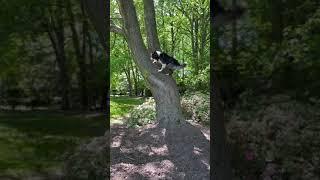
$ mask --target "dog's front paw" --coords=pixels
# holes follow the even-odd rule
[[[159,68],[158,72],[162,72],[161,68],[160,70]]]

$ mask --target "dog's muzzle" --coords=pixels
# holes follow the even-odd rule
[[[156,59],[150,58],[153,62],[154,63],[158,62],[157,61]]]

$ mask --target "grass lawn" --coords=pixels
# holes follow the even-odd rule
[[[60,167],[63,161],[63,156],[66,152],[70,152],[81,142],[95,136],[99,136],[103,135],[106,129],[106,120],[102,115],[88,118],[78,113],[68,113],[44,111],[18,112],[6,111],[8,112],[0,112],[0,175],[7,175],[20,177],[24,177],[28,174],[33,173],[41,173],[46,172],[51,169],[55,169]]]
[[[121,123],[121,117],[125,116],[128,113],[136,106],[140,105],[145,101],[144,98],[138,97],[119,96],[119,97],[112,96],[110,100],[111,122],[111,124],[116,123]]]

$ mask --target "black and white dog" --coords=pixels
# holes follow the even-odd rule
[[[153,51],[155,52],[151,53],[151,57],[150,59],[154,62],[152,63],[157,63],[157,62],[161,64],[161,69],[158,70],[158,72],[162,72],[166,67],[172,70],[178,70],[183,69],[186,65],[185,63],[181,64],[174,58],[170,56],[163,52],[157,51]]]

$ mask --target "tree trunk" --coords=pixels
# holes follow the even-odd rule
[[[130,60],[129,64],[130,62],[130,68],[132,73],[132,77],[134,85],[134,92],[135,96],[138,96],[138,85],[137,74],[136,76],[137,72],[135,72],[135,69],[132,62]]]
[[[70,85],[70,80],[67,68],[66,62],[66,58],[64,48],[64,40],[61,40],[65,38],[63,38],[61,37],[58,43],[58,50],[56,58],[57,60],[60,72],[60,78],[62,93],[62,104],[61,109],[66,110],[70,109],[69,91]]]
[[[198,74],[199,70],[198,54],[198,25],[197,20],[194,14],[192,14],[192,17],[190,21],[191,29],[191,35],[192,53],[192,57],[193,67],[194,72],[193,72],[195,75]]]
[[[177,86],[175,80],[170,76],[159,73],[150,60],[149,54],[143,42],[137,18],[136,11],[134,5],[133,0],[118,0],[120,12],[124,20],[124,25],[126,32],[127,37],[127,41],[132,52],[134,57],[135,62],[150,87],[152,93],[156,103],[157,120],[159,121],[159,125],[163,127],[171,127],[177,124],[173,122],[175,122],[183,120],[182,110],[181,109],[180,98]],[[158,48],[160,44],[157,44],[157,36],[154,36],[156,31],[155,20],[154,11],[154,6],[152,0],[144,0],[145,4],[145,11],[151,13],[148,16],[146,23],[147,31],[153,31],[148,33],[147,41],[148,40],[149,49],[154,48]],[[149,25],[153,24],[154,26]]]
[[[85,7],[90,19],[99,35],[100,39],[100,41],[105,50],[106,54],[106,70],[105,75],[106,83],[103,84],[102,90],[101,111],[106,112],[107,118],[108,119],[110,118],[109,99],[110,82],[110,78],[109,74],[110,72],[110,68],[109,53],[110,55],[109,47],[109,43],[110,35],[108,30],[110,26],[110,20],[109,16],[110,8],[110,4],[108,1],[104,0],[83,0],[84,4],[84,8]]]
[[[212,150],[211,161],[213,165],[212,169],[211,174],[212,179],[217,180],[231,180],[232,176],[232,171],[230,161],[230,155],[229,150],[227,146],[226,135],[226,131],[224,118],[223,109],[221,101],[219,81],[217,77],[217,73],[215,72],[215,68],[214,64],[217,64],[217,53],[213,54],[214,52],[214,47],[217,47],[218,43],[218,36],[213,29],[216,28],[215,19],[219,14],[211,14],[210,29],[211,34],[210,38],[210,42],[214,42],[210,47],[210,57],[214,57],[210,64],[210,70],[211,68],[210,75],[211,79],[210,81],[211,85],[210,102],[210,106],[212,107],[212,111],[210,111],[210,116],[212,120],[211,126],[213,127],[211,144]],[[211,12],[218,12],[217,9],[222,7],[216,1],[211,1],[210,5],[210,9],[214,11]],[[211,36],[215,33],[215,37]]]
[[[196,70],[197,74],[199,70],[199,64],[200,64],[199,60],[200,60],[198,55],[199,51],[199,21],[198,17],[195,17],[194,21],[195,23],[194,29],[195,31],[194,36],[195,34],[195,47],[194,45],[195,50],[194,48],[195,54],[195,60],[197,61],[196,65],[197,63],[197,72]]]
[[[175,38],[174,25],[173,20],[171,23],[170,21],[170,25],[171,41],[171,53],[174,57],[175,54],[174,51],[175,53]],[[169,11],[169,15],[172,19],[173,17],[174,9],[173,11],[173,9]]]
[[[237,35],[237,20],[235,17],[232,21],[232,53],[231,51],[232,59],[234,60],[236,59],[238,46]],[[236,7],[236,0],[232,0],[232,6],[234,10]],[[235,12],[233,12],[233,16],[236,16]]]
[[[100,40],[102,45],[107,52],[107,54],[109,49],[108,47],[109,43],[107,43],[109,39],[109,34],[108,27],[110,24],[109,12],[110,8],[110,4],[105,0],[82,0],[83,2],[90,19],[99,35]]]
[[[282,0],[277,0],[273,1],[270,1],[271,5],[271,16],[272,32],[271,34],[273,42],[278,43],[279,43],[282,41],[283,33],[283,19],[282,15],[283,11],[283,4]]]
[[[160,50],[160,45],[156,28],[155,14],[154,3],[153,5],[153,0],[143,0],[144,6],[144,14],[145,24],[147,35],[147,37],[151,37],[153,38],[148,38],[148,42],[147,40],[148,45],[148,49],[149,53],[150,53],[156,50]]]
[[[208,33],[208,22],[207,24],[208,18],[208,14],[204,14],[201,19],[201,37],[200,42],[199,55],[199,59],[200,59],[204,60],[205,58],[205,48],[207,43]],[[207,64],[201,63],[204,65],[205,65]]]
[[[216,180],[231,180],[232,174],[231,166],[230,161],[230,155],[229,150],[227,146],[226,139],[226,131],[225,127],[223,110],[221,102],[219,84],[218,78],[216,76],[216,72],[215,74],[212,69],[212,73],[211,77],[213,77],[211,81],[212,87],[210,102],[213,111],[211,111],[210,116],[213,120],[212,126],[213,128],[212,135],[213,133],[213,140],[211,145],[213,154],[212,159],[213,169],[211,177]]]
[[[57,8],[56,10],[50,9],[49,10],[52,21],[51,20],[47,27],[47,32],[54,50],[56,56],[56,60],[59,68],[59,79],[62,97],[62,100],[61,109],[66,110],[70,108],[69,92],[70,84],[70,80],[67,67],[64,43],[65,38],[64,34],[63,15],[64,13],[62,8]],[[57,4],[62,5],[63,2],[61,0],[57,0]]]
[[[86,41],[85,39],[86,35],[87,23],[85,19],[82,23],[83,28],[82,31],[83,38],[82,41],[82,52],[81,50],[80,43],[80,39],[77,31],[75,25],[75,19],[72,10],[72,6],[70,1],[71,0],[67,1],[67,10],[70,20],[69,19],[69,24],[72,34],[73,45],[75,50],[76,58],[79,68],[79,75],[78,75],[81,98],[81,104],[82,110],[87,110],[88,108],[88,101],[87,74],[87,69],[85,61],[86,45]],[[81,4],[82,14],[84,19],[85,15],[82,3]]]
[[[132,88],[133,90],[132,85],[131,76],[130,67],[125,67],[123,70],[125,73],[128,84],[129,97],[130,96],[132,96]]]

